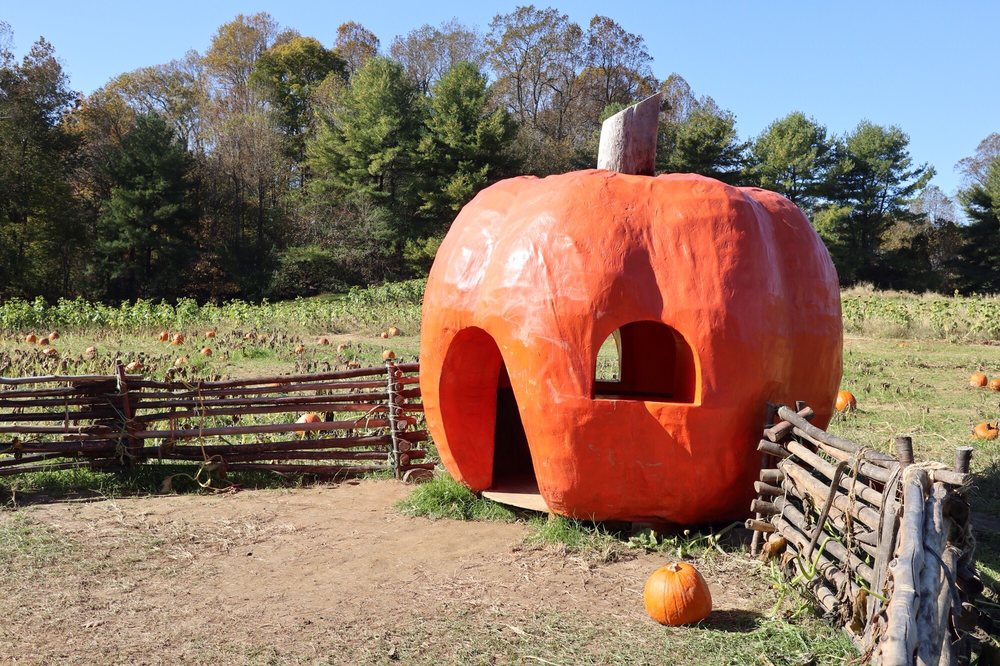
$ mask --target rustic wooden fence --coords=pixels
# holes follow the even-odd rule
[[[755,531],[753,549],[762,549],[764,557],[779,559],[787,578],[808,588],[825,611],[848,631],[864,655],[861,663],[889,665],[968,663],[974,648],[973,636],[978,624],[985,628],[986,620],[975,605],[984,585],[976,572],[968,493],[974,477],[968,472],[972,448],[958,448],[954,465],[914,462],[911,439],[897,438],[897,457],[885,454],[823,431],[809,422],[814,412],[801,402],[794,410],[784,406],[774,409],[778,422],[767,426],[758,448],[766,457],[751,509],[757,517],[746,522]]]
[[[0,476],[37,471],[81,467],[106,470],[129,468],[150,460],[199,462],[221,471],[267,470],[284,473],[342,477],[386,470],[399,478],[433,468],[420,444],[429,440],[426,431],[415,429],[422,413],[417,364],[388,362],[383,366],[307,375],[289,375],[215,381],[158,381],[127,373],[119,363],[111,375],[0,378]],[[315,422],[300,422],[305,412]]]

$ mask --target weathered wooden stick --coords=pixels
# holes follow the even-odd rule
[[[354,451],[336,450],[334,451],[282,451],[240,454],[242,453],[217,454],[211,458],[218,456],[227,462],[242,462],[290,460],[345,460],[386,461],[390,455],[390,451]],[[175,449],[162,456],[162,460],[205,460],[205,456],[199,452],[188,452],[178,453]],[[414,452],[410,452],[411,457]]]
[[[895,438],[895,446],[897,453],[897,457],[900,465],[904,467],[914,463],[913,445],[912,438],[904,436]]]
[[[792,432],[794,425],[788,421],[780,421],[780,422],[764,430],[764,435],[769,441],[777,443],[788,437]],[[814,411],[807,406],[797,412],[799,416],[807,420],[811,420],[815,415]]]
[[[789,441],[787,445],[788,451],[831,481],[835,475],[836,466],[825,461],[819,456],[797,442]],[[846,492],[854,491],[856,496],[874,506],[880,508],[883,501],[882,494],[876,491],[866,484],[863,480],[844,475],[840,478],[838,485]]]
[[[754,489],[759,495],[775,497],[784,495],[784,491],[779,487],[770,485],[760,481],[756,481],[754,484]]]
[[[259,386],[254,386],[227,388],[206,388],[194,390],[181,390],[163,391],[151,390],[143,391],[142,395],[148,400],[190,398],[195,399],[204,398],[234,396],[250,396],[280,393],[294,393],[304,391],[329,391],[379,389],[385,389],[385,382],[376,380],[358,381],[299,383],[287,383],[276,382]]]
[[[772,523],[763,521],[756,519],[747,519],[745,522],[745,528],[766,533],[773,533],[776,529]]]
[[[786,458],[790,455],[786,449],[779,445],[764,439],[761,439],[758,444],[757,450],[780,459]]]
[[[966,446],[967,447],[956,447],[956,458],[954,470],[956,473],[963,474],[969,474],[971,467],[971,460],[974,448]]]
[[[140,439],[188,439],[212,436],[221,436],[255,434],[269,434],[293,432],[323,431],[367,428],[385,428],[389,423],[382,419],[366,419],[362,418],[354,420],[307,423],[266,424],[243,426],[225,426],[219,427],[161,430],[151,430],[135,431],[134,436]]]
[[[136,417],[136,422],[143,424],[166,421],[178,421],[184,419],[257,414],[281,414],[296,410],[290,410],[288,405],[233,407],[214,408],[208,402],[205,408],[172,412],[159,412]],[[368,404],[344,405],[339,403],[321,402],[315,402],[302,405],[312,411],[321,412],[338,412],[385,413],[388,409],[386,405]]]
[[[882,640],[880,644],[881,662],[884,666],[911,666],[917,648],[918,634],[916,615],[912,610],[916,607],[918,582],[924,566],[923,541],[924,507],[924,492],[931,482],[922,468],[910,466],[903,473],[903,511],[899,534],[899,546],[894,564],[889,568],[893,581],[893,592],[886,607],[886,623]]]
[[[365,447],[388,447],[391,443],[388,435],[375,435],[373,436],[363,436],[345,437],[285,440],[281,441],[240,444],[207,445],[203,446],[179,445],[168,447],[146,447],[147,452],[154,452],[164,449],[175,451],[183,454],[190,453],[203,453],[208,456],[238,453],[254,453],[261,454],[271,452],[290,450],[349,449]]]
[[[944,483],[951,486],[960,487],[967,486],[973,482],[974,474],[960,473],[945,469],[932,469],[928,471],[929,478],[934,482]]]
[[[846,565],[833,559],[829,550],[825,549],[816,553],[807,561],[802,564],[814,568],[815,572],[826,578],[838,589],[846,589],[851,599],[855,598],[860,588],[847,572]],[[808,547],[809,536],[786,514],[774,518],[774,523],[779,533],[787,539],[787,546],[799,555]],[[804,572],[806,579],[810,578],[808,572]]]
[[[808,471],[789,460],[780,462],[780,467],[802,492],[808,496],[815,506],[823,506],[830,494],[830,486],[811,476]],[[852,503],[846,495],[837,493],[834,497],[832,505],[842,512],[848,513],[871,529],[878,529],[880,518],[879,513],[866,505],[859,502]]]
[[[852,570],[870,585],[875,577],[873,569],[853,552],[847,550],[844,545],[833,539],[820,541],[821,548],[831,559],[836,558],[844,568]],[[817,527],[810,525],[805,515],[789,501],[783,506],[782,518],[790,524],[796,527],[803,535],[805,540],[800,545],[800,550],[805,550],[811,540],[811,534]]]
[[[881,483],[887,483],[893,474],[893,469],[898,468],[898,464],[893,462],[894,468],[890,469],[878,464],[865,460],[860,463],[858,467],[859,474]],[[804,432],[796,429],[796,434],[813,443],[823,452],[839,462],[851,462],[854,454],[828,445],[808,437]]]
[[[281,473],[302,474],[325,476],[333,476],[361,474],[384,471],[389,471],[387,466],[339,465],[273,464],[258,463],[233,463],[226,466],[228,471],[269,471]]]
[[[0,385],[11,385],[15,386],[46,383],[61,382],[69,383],[84,382],[115,381],[116,377],[112,375],[48,375],[44,376],[22,377],[16,378],[0,377]],[[130,380],[138,380],[143,377],[140,375],[127,375]]]
[[[178,390],[224,389],[228,388],[249,387],[262,384],[285,383],[295,384],[317,382],[326,382],[331,380],[352,379],[363,377],[381,377],[385,371],[384,366],[373,366],[363,368],[323,373],[290,375],[279,375],[236,379],[220,381],[193,381],[189,382],[173,381],[164,382],[144,379],[136,376],[133,383],[136,388],[152,388]],[[398,364],[396,369],[404,369],[408,371],[414,366],[419,370],[418,364]]]
[[[781,512],[781,499],[779,496],[774,503],[759,499],[752,500],[751,509],[752,512],[762,515],[773,515]]]
[[[817,572],[822,574],[824,578],[814,577],[810,577],[810,572],[805,569],[812,564],[802,561],[800,551],[795,541],[789,540],[787,547],[790,553],[798,556],[790,561],[796,575],[806,582],[806,587],[811,590],[825,611],[832,613],[835,612],[840,603],[839,599],[836,594],[823,579],[823,578],[837,586],[841,585],[832,579],[836,578],[846,584],[848,579],[839,568],[834,565],[827,565],[823,566],[817,563]]]
[[[652,176],[655,172],[655,164],[658,123],[662,94],[656,93],[608,118],[602,123],[597,164],[597,168],[627,174]]]
[[[213,397],[202,399],[185,398],[161,400],[144,400],[141,404],[141,409],[175,409],[198,408],[205,406],[220,407],[266,405],[283,405],[289,407],[289,411],[293,411],[295,407],[306,407],[314,403],[330,403],[334,402],[364,404],[368,402],[375,404],[383,404],[387,399],[387,394],[383,392],[349,392],[334,394],[327,393],[312,395],[286,396],[262,396],[255,398],[235,398]]]
[[[66,455],[62,453],[46,453],[46,454],[23,456],[25,457],[18,458],[0,459],[0,468],[5,467],[11,467],[39,462],[47,460],[66,457]]]
[[[73,461],[69,462],[32,465],[21,467],[17,466],[13,467],[0,468],[0,476],[9,476],[17,474],[22,474],[41,471],[50,471],[75,468],[80,467],[87,467],[92,464],[87,461]]]
[[[790,422],[799,430],[811,440],[815,439],[828,445],[850,453],[854,453],[863,447],[856,443],[829,433],[818,428],[802,418],[796,412],[782,405],[778,410],[779,417]],[[869,449],[865,449],[866,458],[876,462],[881,461],[890,462],[896,465],[896,460],[891,456]]]
[[[784,480],[784,474],[779,470],[771,468],[773,469],[763,469],[760,473],[760,481],[772,485],[779,486]]]
[[[938,666],[941,655],[941,635],[949,629],[947,619],[953,605],[949,577],[954,573],[943,570],[941,557],[944,553],[947,536],[947,529],[943,512],[944,499],[948,491],[943,484],[937,483],[932,486],[924,508],[923,547],[925,553],[924,566],[919,578],[917,592],[920,606],[915,610],[918,635],[917,666]]]

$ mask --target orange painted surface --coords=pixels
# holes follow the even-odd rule
[[[474,490],[485,490],[519,464],[516,440],[525,440],[539,490],[549,507],[560,514],[589,519],[658,520],[687,524],[733,519],[747,513],[761,457],[756,450],[768,401],[790,404],[803,399],[815,409],[817,426],[828,424],[841,377],[842,333],[837,275],[825,247],[800,211],[783,197],[760,189],[731,187],[696,175],[635,176],[588,170],[545,178],[519,177],[486,188],[461,211],[439,250],[427,284],[421,339],[421,388],[429,427],[449,473]],[[595,382],[595,363],[599,347],[615,329],[621,329],[621,382]]]

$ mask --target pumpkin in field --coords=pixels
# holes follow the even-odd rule
[[[170,332],[165,330],[160,332],[158,338],[160,342],[167,342],[170,338]]]
[[[997,423],[981,422],[974,427],[974,434],[976,438],[986,440],[993,440],[997,438],[1000,431]]]
[[[205,334],[205,338],[215,338],[217,335],[216,331],[212,330],[208,330]]]
[[[59,339],[60,335],[57,330],[53,330],[47,337],[51,340],[54,340]]]
[[[349,345],[346,343],[342,343],[337,345],[337,353],[342,352],[348,349]]]
[[[387,329],[387,333],[389,337],[393,337],[397,336],[401,334],[401,332],[399,328],[395,326],[391,326]]]
[[[380,333],[380,337],[384,339],[386,339],[390,336],[389,335],[388,331],[383,331]]]
[[[986,386],[988,381],[987,377],[984,373],[980,372],[975,372],[970,377],[969,383],[971,387],[980,388]]]
[[[382,358],[384,362],[390,360],[395,359],[395,355],[394,351],[390,349],[387,349],[382,352]]]
[[[857,401],[854,395],[850,391],[844,390],[840,390],[837,395],[835,404],[835,408],[837,411],[842,413],[855,410],[857,407]]]
[[[316,413],[307,413],[298,418],[296,422],[298,424],[313,424],[322,422],[323,419]],[[306,436],[307,430],[295,431],[302,436]]]
[[[37,343],[38,339],[36,335],[34,334],[28,334],[25,338],[25,342],[29,344],[33,344]]]
[[[174,367],[181,367],[187,365],[189,361],[187,356],[179,356],[174,362]]]
[[[129,363],[124,367],[127,372],[136,373],[143,371],[143,364],[140,360],[136,360]]]
[[[988,386],[989,390],[996,391],[1000,391],[1000,378],[995,378],[990,380],[987,386]]]
[[[45,349],[42,352],[45,357],[50,358],[58,358],[59,354],[57,350],[53,347],[49,347]]]
[[[324,336],[321,336],[317,338],[317,344],[322,345],[329,345],[330,343],[328,338]]]
[[[815,411],[814,424],[828,425],[842,374],[842,327],[838,276],[826,248],[802,212],[782,196],[756,188],[736,188],[702,176],[686,174],[647,176],[587,170],[542,178],[520,177],[501,181],[479,192],[456,217],[438,251],[426,285],[421,329],[420,382],[428,425],[448,473],[475,492],[534,485],[550,512],[590,520],[664,520],[678,525],[730,520],[746,515],[761,458],[755,447],[766,402],[789,405],[804,399]]]
[[[694,566],[685,562],[678,562],[659,568],[648,579],[644,587],[643,594],[644,605],[649,615],[658,622],[665,625],[674,626],[699,622],[708,617],[712,610],[712,600],[709,588],[704,579]]]
[[[305,348],[303,344],[299,344],[294,347],[293,352],[296,354],[302,354],[305,352]]]
[[[206,346],[201,349],[200,354],[207,357],[212,356],[213,352],[212,349]]]
[[[177,346],[182,345],[185,341],[185,337],[182,333],[178,333],[173,336],[171,343],[172,345]]]
[[[94,346],[88,346],[83,353],[83,357],[86,359],[92,359],[96,356],[97,352],[97,348]]]

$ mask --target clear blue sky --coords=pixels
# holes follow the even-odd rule
[[[899,1],[781,2],[642,1],[627,3],[587,0],[550,3],[583,25],[596,13],[611,16],[628,30],[645,36],[659,78],[676,71],[687,79],[697,95],[707,94],[736,114],[742,137],[754,136],[775,119],[797,109],[841,134],[862,119],[900,126],[911,137],[911,152],[917,162],[930,162],[939,173],[933,182],[952,195],[960,180],[953,165],[973,152],[981,139],[1000,128],[1000,42],[995,33],[1000,21],[1000,3]],[[147,2],[0,0],[0,18],[13,26],[17,53],[22,54],[40,34],[53,43],[76,89],[88,93],[118,73],[180,57],[189,49],[204,51],[218,26],[240,13],[270,12],[280,24],[332,44],[338,24],[355,19],[376,33],[387,47],[393,37],[425,23],[436,24],[453,17],[484,30],[494,13],[511,11],[517,4],[443,0],[345,2],[341,0],[295,1],[176,0]]]

